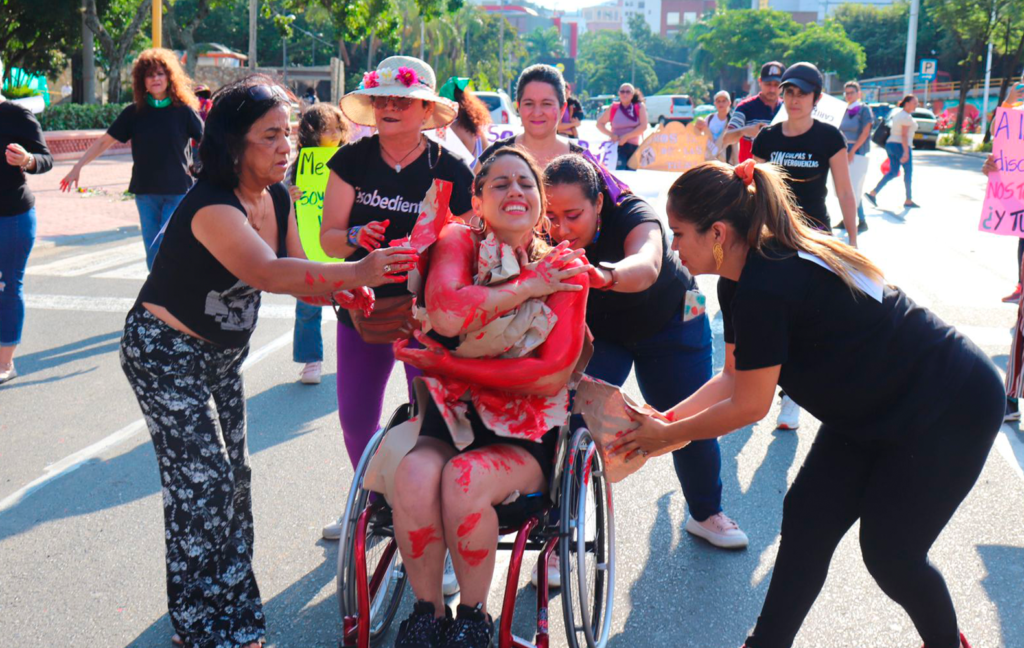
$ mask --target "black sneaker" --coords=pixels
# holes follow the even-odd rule
[[[481,603],[474,608],[459,604],[457,610],[457,618],[448,623],[442,648],[489,648],[492,644],[494,629],[493,621],[489,615],[483,613]]]
[[[446,623],[451,617],[451,609],[445,606],[446,617],[442,619],[435,618],[435,609],[432,603],[424,601],[417,601],[414,605],[412,614],[400,624],[395,643],[395,648],[439,648],[442,643]]]
[[[1006,402],[1006,407],[1004,417],[1004,422],[1012,422],[1021,420],[1021,415],[1019,411],[1018,399],[1007,397]]]
[[[833,226],[832,229],[845,230],[846,226],[844,221],[839,221],[839,223],[838,224]]]
[[[858,233],[862,233],[868,230],[868,225],[866,221],[859,221],[858,225],[857,230]]]

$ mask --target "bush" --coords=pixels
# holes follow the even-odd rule
[[[3,94],[6,98],[14,100],[36,96],[40,94],[37,90],[24,86],[14,86],[3,89]]]
[[[38,118],[44,131],[96,129],[107,129],[114,121],[127,104],[62,104],[49,106]]]
[[[991,153],[993,149],[993,144],[991,140],[980,144],[974,150],[978,152]]]
[[[958,147],[970,144],[970,140],[965,135],[961,134],[958,135],[952,132],[944,133],[938,137],[938,145],[943,146],[953,146]]]

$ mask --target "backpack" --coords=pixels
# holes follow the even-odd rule
[[[871,138],[872,142],[879,146],[884,147],[891,133],[891,127],[883,120],[875,130]]]

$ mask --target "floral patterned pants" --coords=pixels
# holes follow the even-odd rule
[[[168,605],[172,625],[187,646],[198,648],[234,648],[254,642],[265,636],[265,622],[260,595],[252,568],[254,536],[250,492],[251,475],[246,440],[245,401],[240,370],[249,348],[224,348],[176,331],[138,305],[128,315],[121,343],[121,365],[140,403],[153,443],[161,477],[165,525]]]

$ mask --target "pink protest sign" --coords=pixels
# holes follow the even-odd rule
[[[997,112],[992,127],[993,154],[997,170],[989,174],[985,198],[979,227],[981,231],[1024,238],[1024,110],[999,108]]]

